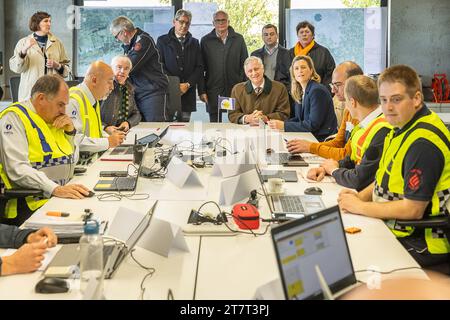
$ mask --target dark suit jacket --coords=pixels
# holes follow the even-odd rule
[[[243,66],[245,60],[248,56],[247,48],[243,36],[235,32],[233,28],[229,26],[227,40],[225,44],[217,37],[215,28],[201,39],[201,48],[203,60],[205,68],[205,79],[199,89],[199,94],[206,93],[208,97],[207,112],[217,113],[218,95],[230,97],[231,91],[235,84],[245,81],[246,79]]]
[[[162,64],[167,75],[179,77],[181,83],[188,82],[191,86],[187,92],[181,96],[182,111],[187,112],[196,111],[196,89],[200,78],[203,77],[203,64],[199,42],[196,38],[192,37],[192,34],[188,32],[184,41],[184,51],[176,36],[173,28],[171,28],[168,33],[168,34],[160,36],[157,41],[157,46],[160,52]]]
[[[285,122],[285,132],[310,132],[315,136],[318,141],[322,141],[327,137],[337,132],[337,119],[334,111],[334,107],[331,95],[324,85],[318,83],[312,80],[310,80],[306,88],[302,103],[295,103],[295,117],[290,119]]]
[[[280,45],[279,44],[277,53],[276,64],[275,75],[273,80],[279,81],[285,85],[288,92],[290,92],[290,72],[289,70],[292,62],[292,58],[289,50]],[[265,50],[264,45],[262,48],[258,49],[251,53],[252,56],[256,56],[260,58],[264,63],[264,56]]]

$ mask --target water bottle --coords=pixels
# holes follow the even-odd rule
[[[84,233],[80,240],[80,289],[82,294],[84,294],[90,281],[93,281],[101,287],[103,280],[101,277],[103,273],[103,241],[102,237],[99,233],[99,223],[95,220],[88,220],[84,227]]]

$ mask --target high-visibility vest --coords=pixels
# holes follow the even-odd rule
[[[58,129],[49,125],[36,113],[25,106],[18,104],[13,104],[0,113],[0,119],[9,112],[13,112],[18,115],[25,129],[28,142],[28,156],[31,166],[35,169],[44,172],[50,180],[61,185],[66,184],[70,178],[72,170],[74,148],[72,144],[67,138],[63,129]],[[5,218],[12,219],[17,217],[17,199],[12,199],[6,204],[5,213]],[[26,198],[26,202],[31,211],[35,211],[44,204],[49,199],[41,199],[30,196]],[[11,189],[13,186],[6,173],[3,165],[0,163],[0,181],[2,188]]]
[[[81,88],[77,87],[72,87],[69,89],[70,97],[71,99],[75,99],[80,107],[78,111],[82,119],[82,133],[88,137],[95,138],[102,138],[102,125],[100,109],[99,103],[97,101],[95,109],[89,101],[85,92]]]
[[[433,194],[431,202],[431,211],[430,216],[442,214],[448,214],[449,201],[450,195],[450,133],[438,116],[433,112],[426,116],[421,117],[404,132],[395,137],[393,129],[385,140],[383,152],[375,179],[375,186],[373,194],[374,201],[386,201],[399,200],[404,198],[404,189],[405,183],[402,172],[404,158],[411,145],[419,138],[426,139],[435,145],[443,154],[445,161],[444,168]],[[450,252],[450,246],[448,240],[442,230],[427,228],[424,233],[425,238],[429,252],[435,254],[442,254]],[[410,227],[405,228],[401,228],[396,225],[395,220],[390,220],[386,223],[397,237],[403,237],[411,235],[414,230]],[[420,175],[420,171],[416,174]]]
[[[352,150],[350,158],[357,164],[360,164],[364,155],[366,151],[370,145],[374,137],[378,132],[382,128],[386,127],[391,129],[392,127],[385,119],[384,115],[381,115],[371,121],[365,128],[360,128],[358,124],[355,128],[355,133],[351,137],[351,146]]]

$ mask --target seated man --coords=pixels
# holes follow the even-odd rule
[[[120,55],[113,58],[111,63],[114,74],[114,88],[107,98],[101,105],[101,117],[105,131],[111,135],[117,130],[127,132],[131,127],[139,124],[141,117],[139,110],[137,108],[134,95],[134,88],[128,78],[132,67],[132,61],[125,55]]]
[[[398,65],[386,69],[380,76],[378,80],[379,95],[383,112],[387,121],[394,127],[386,139],[381,159],[375,177],[375,182],[359,193],[348,190],[342,190],[337,201],[342,211],[388,220],[387,224],[403,245],[422,267],[449,261],[450,244],[445,236],[433,229],[418,230],[402,229],[398,227],[395,220],[421,219],[425,216],[448,214],[450,182],[450,133],[438,116],[427,108],[423,101],[422,86],[417,74],[410,66]]]
[[[105,99],[113,89],[114,74],[110,66],[100,60],[91,64],[87,71],[83,82],[77,86],[70,88],[70,101],[66,113],[72,119],[80,139],[80,152],[85,152],[89,154],[105,151],[109,148],[115,147],[121,144],[125,138],[124,132],[116,130],[108,136],[105,132],[105,139],[103,134],[99,100]]]
[[[300,139],[293,139],[288,142],[287,147],[289,152],[294,153],[302,153],[307,152],[312,153],[327,159],[333,159],[338,161],[351,154],[351,147],[349,139],[351,130],[358,122],[357,120],[352,118],[347,110],[344,110],[344,115],[337,134],[335,138],[331,140],[318,143]],[[362,69],[355,63],[351,61],[347,61],[338,65],[333,72],[332,76],[331,89],[335,96],[338,100],[345,103],[344,90],[344,86],[347,79],[355,75],[362,75],[363,73]]]
[[[236,99],[236,103],[235,110],[229,111],[228,115],[230,122],[244,124],[257,125],[261,118],[265,123],[270,119],[283,120],[288,119],[290,112],[290,106],[287,91],[284,85],[277,81],[272,81],[264,75],[264,66],[261,59],[252,55],[246,59],[244,63],[244,71],[249,80],[235,85],[232,90],[231,97]]]
[[[391,128],[382,114],[381,109],[378,104],[378,91],[376,82],[369,77],[362,75],[350,77],[346,82],[345,87],[346,108],[350,113],[352,118],[356,119],[360,122],[352,131],[350,140],[352,153],[348,156],[338,162],[332,159],[325,160],[320,167],[310,169],[307,175],[309,179],[321,181],[326,174],[333,176],[338,184],[360,191],[373,182],[383,148],[385,137],[390,132]]]
[[[31,100],[13,104],[0,113],[0,182],[5,189],[20,188],[42,190],[45,198],[52,196],[76,199],[83,198],[89,194],[89,190],[84,186],[75,184],[65,185],[73,175],[74,147],[73,139],[76,132],[73,123],[65,113],[65,108],[69,99],[68,87],[62,78],[57,75],[41,77],[32,88]],[[3,213],[3,222],[9,224],[20,225],[36,210],[48,200],[30,196],[24,199],[18,199],[9,200]]]
[[[35,271],[41,266],[44,259],[44,254],[48,248],[54,247],[57,243],[57,237],[51,229],[45,227],[37,231],[29,229],[18,229],[17,227],[0,224],[0,248],[14,248],[18,249],[15,253],[9,256],[0,257],[0,274],[2,276],[21,273],[27,273]]]

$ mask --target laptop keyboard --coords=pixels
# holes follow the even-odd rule
[[[137,178],[138,177],[115,177],[112,186],[116,187],[118,191],[125,190],[134,190],[136,184]]]
[[[284,213],[285,212],[296,212],[303,213],[305,212],[299,196],[279,196],[279,199]]]
[[[280,164],[287,163],[291,160],[299,161],[303,161],[303,159],[300,155],[296,154],[295,155],[288,153],[275,153],[267,156],[266,159],[269,164]]]
[[[123,147],[117,147],[112,150],[110,154],[111,155],[118,155],[129,154],[133,154],[133,147],[127,147],[121,146]]]

